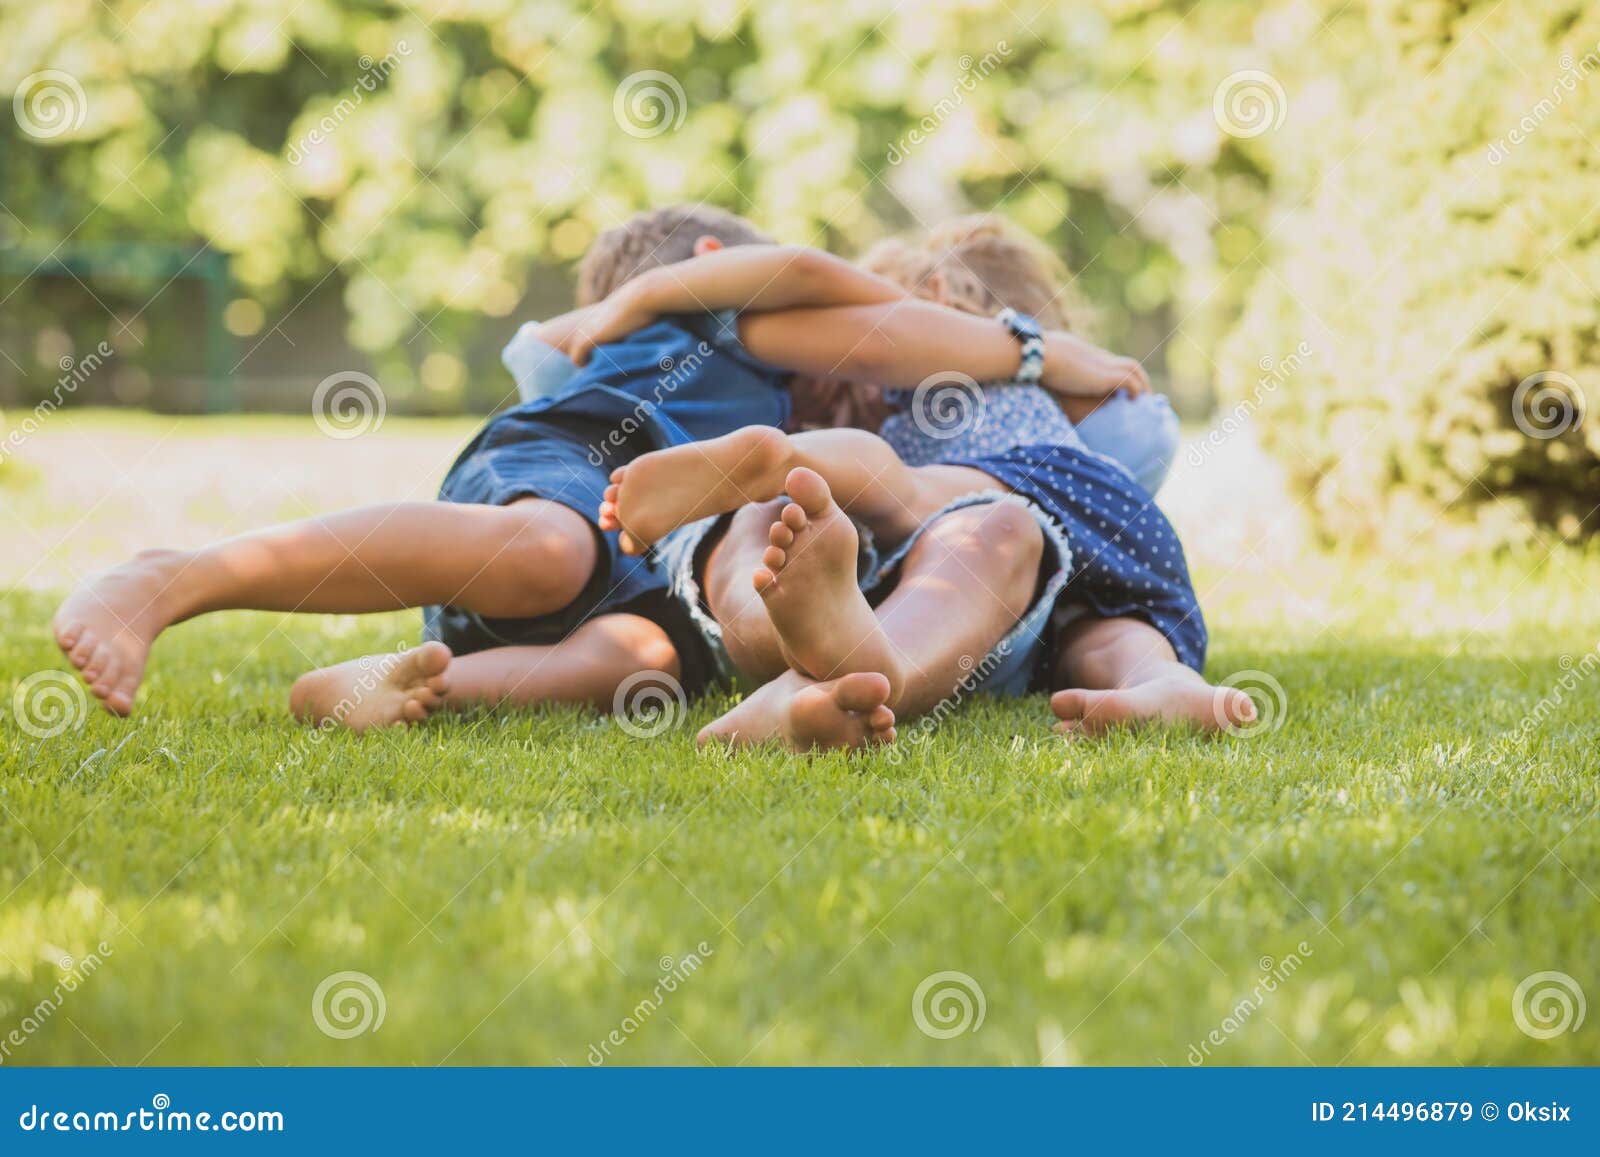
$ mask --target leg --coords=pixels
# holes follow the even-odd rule
[[[151,551],[85,582],[63,604],[52,623],[58,643],[111,711],[128,714],[153,641],[167,626],[199,614],[225,609],[360,613],[451,602],[493,617],[533,617],[562,608],[582,591],[593,571],[599,546],[591,523],[569,508],[536,498],[504,506],[427,502],[372,506],[266,529],[192,551]]]
[[[1083,619],[1069,626],[1060,641],[1055,683],[1068,688],[1052,695],[1051,709],[1061,720],[1056,729],[1064,733],[1099,734],[1115,726],[1155,722],[1192,724],[1206,731],[1247,724],[1256,718],[1256,706],[1242,690],[1210,686],[1199,673],[1179,662],[1170,644],[1158,630],[1141,621],[1127,618]]]
[[[464,710],[474,706],[522,706],[550,702],[586,704],[611,711],[617,690],[626,678],[641,671],[656,670],[676,679],[680,672],[678,655],[666,632],[650,620],[624,613],[595,617],[556,645],[495,648],[454,658],[443,644],[435,642],[395,654],[372,656],[311,672],[297,680],[290,694],[291,711],[301,720],[318,724],[331,719],[354,730],[422,721],[441,706]]]
[[[989,653],[1024,614],[1034,597],[1043,546],[1040,528],[1028,512],[1014,503],[997,503],[952,511],[928,529],[908,553],[897,588],[875,612],[898,661],[900,680],[891,699],[889,680],[883,680],[884,702],[902,719],[927,711],[958,687],[976,661]],[[784,703],[811,682],[792,670],[779,677],[706,729],[701,740],[736,735],[749,742],[783,735]]]
[[[723,641],[732,662],[745,676],[762,684],[776,678],[789,668],[781,644],[765,604],[751,582],[751,576],[761,563],[770,543],[770,527],[779,520],[784,504],[781,500],[743,506],[733,516],[721,540],[709,552],[702,581],[708,608],[723,630]]]
[[[836,429],[789,435],[769,427],[750,427],[719,438],[647,454],[615,472],[601,515],[602,529],[624,528],[624,548],[634,553],[676,527],[707,516],[735,510],[747,503],[769,501],[783,493],[786,477],[796,468],[811,469],[823,477],[839,504],[888,541],[902,540],[952,499],[977,490],[998,488],[994,481],[977,470],[952,466],[908,467],[880,437],[860,430]]]

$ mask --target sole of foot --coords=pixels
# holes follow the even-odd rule
[[[798,752],[844,748],[850,750],[893,742],[896,736],[894,712],[887,704],[890,693],[889,679],[879,674],[859,673],[816,684],[792,672],[759,688],[733,709],[701,730],[696,739],[699,745],[753,746],[776,741]]]
[[[752,579],[779,636],[785,658],[793,668],[818,680],[861,671],[883,673],[898,685],[899,657],[861,591],[857,579],[858,535],[849,518],[834,501],[824,478],[807,468],[796,468],[788,473],[783,486],[792,499],[769,529],[769,546]]]
[[[778,496],[789,450],[788,438],[778,429],[752,426],[715,439],[648,453],[614,472],[599,515],[602,530],[621,530],[624,552],[637,555],[674,529],[706,517],[735,510],[749,502],[768,500]]]
[[[1057,692],[1050,700],[1051,709],[1060,721],[1054,730],[1068,735],[1099,736],[1113,729],[1160,725],[1189,726],[1205,732],[1247,726],[1257,719],[1257,707],[1245,692],[1232,688],[1210,686],[1196,677],[1174,675],[1155,679],[1129,688],[1113,690],[1070,689]]]
[[[183,566],[183,556],[173,552],[146,552],[119,566],[91,577],[70,594],[52,618],[52,631],[59,647],[106,709],[119,716],[130,715],[155,639],[173,621],[166,605],[172,585]]]
[[[427,642],[413,649],[393,653],[372,655],[311,672],[297,680],[290,693],[290,710],[297,719],[316,726],[331,721],[358,733],[376,727],[406,726],[422,722],[441,708],[450,687],[447,672],[453,655],[441,642]]]

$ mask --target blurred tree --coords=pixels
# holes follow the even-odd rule
[[[1472,543],[1522,541],[1550,529],[1567,538],[1594,531],[1600,501],[1600,424],[1589,413],[1600,399],[1600,323],[1595,289],[1600,271],[1600,153],[1600,10],[1582,0],[1528,0],[1513,6],[1478,0],[1421,4],[1371,0],[1365,41],[1386,80],[1369,88],[1344,87],[1343,103],[1325,114],[1295,103],[1294,165],[1278,157],[1276,253],[1222,354],[1222,388],[1228,399],[1259,414],[1259,429],[1309,494],[1318,522],[1332,539],[1403,546],[1445,522]]]

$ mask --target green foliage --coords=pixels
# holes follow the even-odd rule
[[[1069,254],[1112,342],[1153,348],[1181,319],[1190,342],[1171,346],[1178,373],[1198,382],[1223,307],[1237,298],[1209,235],[1220,218],[1244,246],[1263,183],[1254,166],[1237,164],[1210,115],[1210,94],[1220,76],[1247,58],[1255,3],[1115,2],[1094,11],[1037,0],[749,4],[728,0],[551,0],[342,4],[327,0],[257,0],[196,6],[184,0],[65,0],[0,10],[0,80],[8,93],[40,69],[64,70],[82,87],[84,121],[44,140],[10,129],[3,138],[8,238],[22,265],[53,247],[131,238],[210,247],[229,254],[240,292],[266,307],[266,325],[294,315],[310,289],[338,286],[353,343],[377,361],[387,388],[422,379],[436,404],[464,397],[464,359],[488,371],[494,358],[472,339],[542,289],[529,278],[579,257],[594,234],[642,206],[703,198],[752,214],[784,237],[853,250],[888,232],[976,206],[998,206]],[[142,342],[164,311],[144,308],[158,285],[94,285],[81,306],[97,330],[44,344],[43,359],[129,319]],[[36,284],[12,300],[39,302],[48,328],[72,330],[73,319]],[[638,77],[650,69],[669,75],[665,86]]]
[[[1306,117],[1293,135],[1307,196],[1284,210],[1270,271],[1256,281],[1245,315],[1221,356],[1223,394],[1258,410],[1258,428],[1308,493],[1321,526],[1331,537],[1405,544],[1440,520],[1470,528],[1467,542],[1519,540],[1549,528],[1566,537],[1593,530],[1600,497],[1600,424],[1590,412],[1600,400],[1600,350],[1594,288],[1600,275],[1600,236],[1593,219],[1600,193],[1600,11],[1580,0],[1536,0],[1508,7],[1485,1],[1420,5],[1372,3],[1369,36],[1388,79],[1332,116]],[[1262,387],[1264,359],[1280,363],[1303,341],[1313,352],[1278,386]],[[1298,93],[1290,92],[1292,127],[1302,111]]]

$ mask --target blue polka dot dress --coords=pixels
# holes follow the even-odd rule
[[[1132,617],[1157,628],[1173,647],[1179,661],[1199,672],[1204,666],[1208,635],[1176,532],[1150,496],[1116,462],[1076,445],[1054,443],[1019,446],[1002,452],[958,459],[953,463],[980,470],[1041,507],[1059,522],[1072,549],[1071,574],[1061,597],[1064,604],[1085,603],[1100,617]]]

